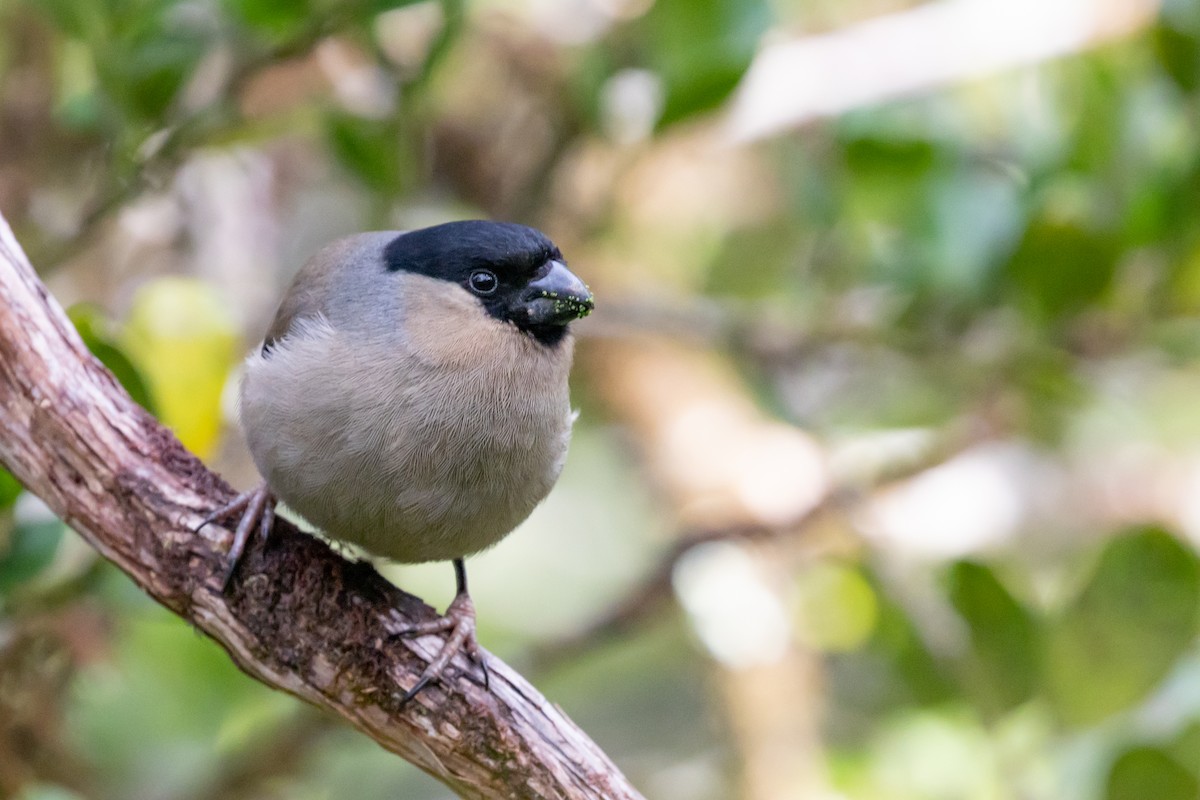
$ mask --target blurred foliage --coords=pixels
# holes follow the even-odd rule
[[[659,124],[665,126],[714,107],[728,96],[748,66],[757,49],[759,39],[771,22],[769,5],[763,0],[658,0],[636,24],[636,35],[640,41],[638,66],[651,69],[663,81],[666,91]]]
[[[1130,800],[1149,797],[1183,800],[1200,796],[1200,782],[1167,753],[1148,747],[1140,747],[1124,752],[1115,762],[1110,773],[1105,796],[1106,800]]]
[[[1097,570],[1073,603],[1066,608],[1050,632],[1047,650],[1056,708],[1068,723],[1084,724],[1098,721],[1140,700],[1161,681],[1183,653],[1188,650],[1196,632],[1200,599],[1200,575],[1194,553],[1164,531],[1152,530],[1112,541],[1101,555]]]
[[[805,644],[829,652],[852,651],[860,648],[876,628],[878,616],[878,602],[875,592],[864,575],[852,566],[822,561],[796,576],[794,598],[797,634]]]
[[[101,309],[88,304],[78,304],[68,310],[68,316],[88,348],[117,378],[135,402],[155,414],[156,408],[151,399],[149,391],[142,376],[114,339],[109,330],[111,323]]]
[[[969,562],[958,562],[950,571],[948,597],[969,629],[970,648],[963,660],[962,684],[967,695],[977,705],[986,719],[996,719],[1031,698],[1035,690],[1040,658],[1039,628],[1033,614],[1011,595],[992,570],[985,565]]]
[[[222,398],[241,351],[258,337],[280,285],[318,243],[351,230],[493,215],[547,226],[598,288],[601,320],[638,329],[635,300],[662,298],[649,314],[683,339],[709,343],[760,409],[828,446],[881,432],[986,430],[1022,454],[1017,467],[992,457],[1015,501],[994,507],[976,486],[942,488],[922,515],[905,506],[906,536],[875,536],[867,515],[842,514],[795,565],[786,535],[779,544],[781,624],[823,670],[821,762],[840,796],[877,800],[1114,800],[1195,798],[1200,790],[1200,567],[1192,543],[1200,534],[1200,216],[1200,7],[1190,0],[1168,0],[1147,30],[1094,51],[848,113],[747,148],[721,140],[720,116],[763,40],[847,26],[881,10],[875,3],[673,0],[564,3],[352,0],[6,0],[0,13],[0,207],[57,293],[79,300],[69,316],[94,354],[193,450],[248,482]],[[74,782],[39,774],[18,797],[138,797],[284,796],[332,796],[442,798],[444,790],[360,737],[305,718],[293,701],[246,680],[219,651],[105,567],[0,471],[0,657],[13,631],[84,606],[103,623],[63,626],[77,674],[47,718],[64,720],[65,740],[87,766]],[[578,630],[651,568],[672,516],[644,441],[611,430],[629,423],[601,401],[606,374],[590,370],[585,338],[575,396],[585,411],[562,485],[523,532],[472,566],[485,642],[519,658],[550,631]],[[655,799],[736,797],[746,719],[714,685],[733,676],[678,614],[536,678]],[[444,605],[448,570],[405,567],[400,582]],[[254,762],[244,795],[227,792]]]
[[[8,472],[0,469],[0,510],[4,509],[12,505],[15,501],[20,493],[21,487],[18,481]]]
[[[50,565],[58,548],[65,527],[57,519],[43,522],[15,525],[8,534],[4,550],[0,554],[0,601],[8,593],[33,577]]]

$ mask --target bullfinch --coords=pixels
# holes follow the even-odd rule
[[[446,644],[405,697],[405,702],[439,676],[456,651],[463,650],[488,675],[475,635],[475,613],[468,591],[464,558],[496,543],[521,523],[550,491],[564,465],[573,421],[567,382],[574,347],[568,324],[593,310],[592,292],[566,265],[558,248],[543,233],[520,224],[465,220],[408,232],[370,232],[342,238],[321,250],[299,271],[283,298],[261,348],[247,359],[240,389],[240,422],[263,483],[210,515],[203,524],[241,512],[223,582],[230,582],[252,529],[268,537],[279,500],[333,539],[353,543],[370,553],[402,563],[448,560],[454,563],[458,591],[443,618],[403,629],[399,636],[448,632]]]

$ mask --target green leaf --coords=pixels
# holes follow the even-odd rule
[[[22,490],[21,484],[8,472],[0,467],[0,510],[10,507],[15,501]]]
[[[140,0],[133,2],[88,3],[51,0],[47,7],[59,25],[73,37],[67,56],[78,61],[71,67],[76,71],[86,67],[89,93],[94,79],[96,96],[87,101],[96,105],[93,115],[106,117],[113,130],[140,142],[147,123],[159,126],[183,84],[210,45],[209,34],[191,16],[178,13],[178,4],[167,0]],[[134,118],[140,126],[134,130],[124,130]]]
[[[1110,235],[1089,230],[1076,223],[1040,218],[1030,224],[1016,250],[1005,267],[1002,277],[1010,291],[1016,294],[1018,303],[1034,318],[1045,323],[1053,323],[1064,317],[1078,312],[1100,299],[1112,283],[1121,250],[1120,241]]]
[[[1174,758],[1192,774],[1200,776],[1200,720],[1195,720],[1182,730],[1169,745],[1168,749],[1172,757]]]
[[[373,120],[340,113],[331,113],[328,122],[328,135],[332,149],[341,164],[368,187],[377,191],[392,191],[399,185],[401,166],[401,144],[398,132],[392,120]]]
[[[1126,751],[1114,762],[1108,777],[1105,800],[1195,800],[1200,794],[1200,785],[1195,777],[1164,751],[1148,747],[1137,747]]]
[[[844,143],[844,152],[847,166],[856,178],[881,178],[889,180],[911,181],[925,177],[937,162],[939,155],[937,146],[929,140],[908,136],[873,134],[853,135]]]
[[[837,127],[841,148],[840,154],[846,169],[843,175],[844,216],[867,225],[893,225],[898,229],[927,223],[930,211],[928,200],[939,165],[953,158],[953,152],[920,135],[904,130],[897,130],[890,119],[861,114],[841,121]],[[917,230],[907,231],[915,240]]]
[[[771,22],[770,6],[763,0],[658,0],[640,22],[640,31],[647,66],[659,74],[665,89],[664,108],[659,123],[664,126],[716,106],[729,95],[749,65],[756,51],[759,39]]]
[[[807,567],[796,576],[792,594],[793,619],[796,636],[807,646],[823,652],[847,652],[857,650],[867,644],[874,631],[878,615],[878,602],[874,589],[857,566],[830,559],[820,561]]]
[[[962,678],[966,693],[987,719],[994,719],[1032,697],[1039,681],[1040,639],[1037,622],[1031,613],[1010,594],[991,569],[981,564],[963,561],[953,565],[949,577],[949,599],[967,625],[970,634],[971,648],[962,666]]]
[[[0,552],[0,593],[8,592],[15,586],[31,578],[50,564],[63,537],[64,524],[57,520],[18,525],[14,528],[4,551]]]
[[[110,77],[125,81],[122,94],[126,107],[147,120],[160,121],[174,101],[184,82],[203,54],[205,46],[204,40],[191,36],[161,32],[152,38],[131,44],[122,55],[121,68]]]
[[[1096,722],[1139,701],[1163,679],[1181,655],[1192,647],[1200,605],[1200,571],[1195,554],[1164,530],[1146,526],[1107,544],[1093,577],[1076,600],[1051,627],[1047,644],[1045,665],[1051,698],[1061,719],[1068,724],[1083,725]]]
[[[310,3],[299,0],[223,0],[222,5],[233,17],[247,26],[271,37],[285,38],[296,34],[306,26],[312,14]]]
[[[1183,3],[1166,3],[1157,25],[1152,29],[1152,42],[1154,51],[1163,70],[1186,92],[1194,92],[1200,85],[1200,17],[1193,2]]]
[[[887,676],[884,690],[895,694],[904,693],[904,697],[893,697],[891,701],[920,705],[941,702],[956,695],[955,689],[925,643],[912,620],[903,608],[889,599],[877,580],[875,584],[879,602],[877,622],[874,635],[864,655],[877,660]],[[860,685],[855,691],[863,691]]]
[[[110,322],[98,307],[88,304],[77,304],[68,309],[68,316],[88,348],[113,374],[134,400],[153,414],[156,410],[143,376],[105,330]]]

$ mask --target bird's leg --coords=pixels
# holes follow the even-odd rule
[[[432,681],[439,678],[453,656],[460,650],[464,651],[470,659],[481,668],[484,688],[489,688],[489,677],[484,655],[476,639],[475,610],[468,592],[464,560],[460,558],[453,561],[456,577],[457,593],[443,617],[427,622],[413,624],[395,632],[395,636],[410,636],[425,635],[450,631],[449,637],[432,662],[428,665],[412,688],[406,692],[400,702],[403,706]]]
[[[261,540],[265,542],[269,536],[274,524],[276,499],[265,482],[254,489],[241,493],[230,502],[209,514],[194,530],[197,532],[210,523],[224,519],[238,512],[242,512],[226,561],[226,567],[222,577],[222,591],[226,590],[242,556],[246,542],[251,532],[257,524]]]

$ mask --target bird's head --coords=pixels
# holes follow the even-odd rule
[[[450,282],[476,299],[491,317],[515,326],[546,346],[555,346],[564,338],[570,322],[588,315],[595,308],[591,290],[567,267],[559,249],[541,232],[523,225],[475,220],[447,223],[399,235],[385,247],[384,258],[388,271],[404,271]]]

